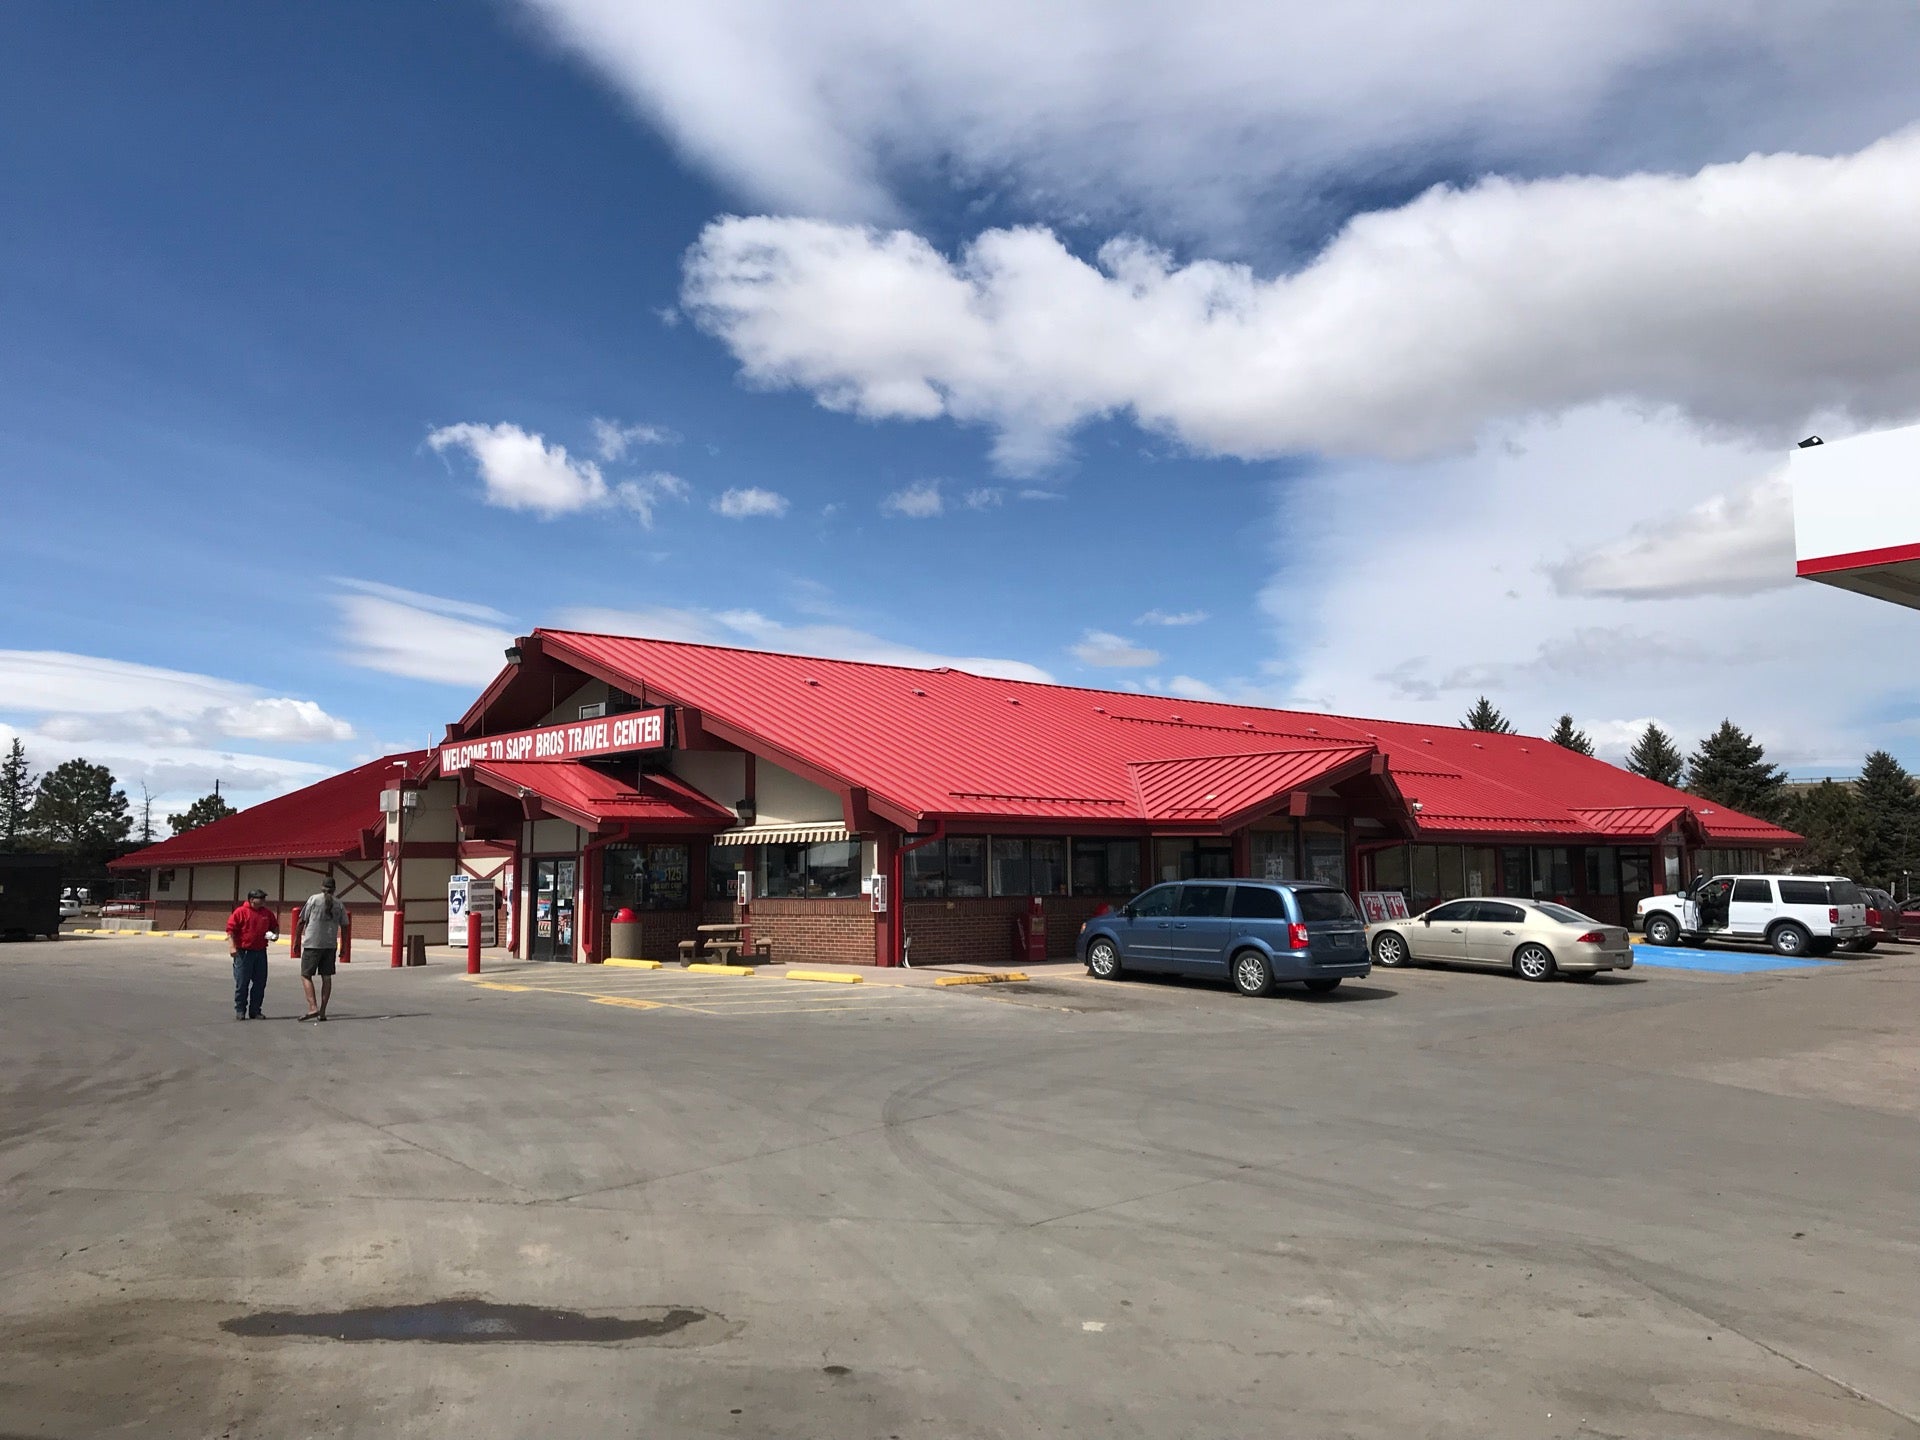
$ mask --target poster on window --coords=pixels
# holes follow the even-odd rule
[[[1405,896],[1400,891],[1388,891],[1386,895],[1388,910],[1388,918],[1397,920],[1409,918],[1409,912]]]
[[[1358,898],[1365,921],[1369,924],[1384,923],[1389,917],[1388,892],[1370,891],[1361,893]]]

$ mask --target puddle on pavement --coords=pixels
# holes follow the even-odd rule
[[[718,1318],[698,1309],[676,1307],[651,1310],[628,1316],[596,1315],[529,1305],[500,1304],[476,1300],[452,1300],[419,1304],[368,1307],[326,1312],[262,1311],[222,1321],[221,1329],[244,1337],[309,1337],[353,1342],[400,1341],[459,1344],[492,1343],[573,1343],[600,1344],[673,1337]]]

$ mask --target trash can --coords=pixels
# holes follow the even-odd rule
[[[630,907],[621,907],[612,917],[610,928],[609,959],[643,959],[641,952],[641,924],[635,912]]]

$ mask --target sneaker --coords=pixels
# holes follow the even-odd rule
[[[324,1023],[328,1018],[325,1013],[319,1013],[314,1017],[316,1023]]]
[[[260,1019],[265,1018],[262,1012],[253,1012],[246,1018],[253,1019]]]
[[[312,1022],[323,1017],[316,1012],[310,1012],[298,1018],[300,1023],[305,1023]]]
[[[234,1016],[235,1021],[245,1021],[248,1017],[245,1013],[237,1011]]]

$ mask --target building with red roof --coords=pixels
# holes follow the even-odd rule
[[[1235,875],[1323,879],[1354,889],[1401,889],[1415,908],[1471,893],[1553,896],[1608,921],[1630,916],[1635,900],[1704,869],[1759,869],[1763,852],[1800,843],[1794,834],[1533,737],[1003,680],[950,669],[928,670],[578,632],[538,630],[509,649],[507,666],[455,724],[431,765],[402,766],[418,798],[382,820],[369,793],[363,826],[411,813],[434,852],[384,850],[406,867],[433,860],[437,877],[485,865],[504,880],[514,949],[537,958],[600,960],[609,952],[611,915],[626,909],[643,952],[668,958],[704,924],[742,923],[780,959],[898,962],[1007,958],[1018,919],[1041,914],[1051,954],[1069,954],[1081,920],[1161,879]],[[246,831],[267,846],[276,823],[300,832],[316,785]],[[190,835],[129,857],[122,864],[150,869]],[[215,832],[270,808],[263,806],[203,831],[201,844],[232,844]],[[412,899],[425,887],[388,875],[385,889]],[[431,934],[433,922],[407,910],[406,929]]]

